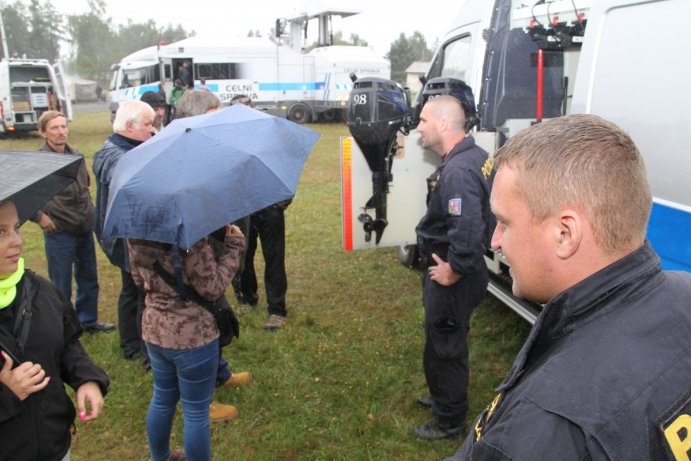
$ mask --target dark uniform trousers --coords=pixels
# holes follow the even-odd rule
[[[423,303],[425,314],[425,343],[423,357],[423,365],[426,379],[433,401],[433,410],[440,424],[448,426],[464,425],[468,409],[468,398],[467,393],[469,377],[467,336],[469,330],[471,312],[484,299],[488,278],[486,271],[465,275],[456,283],[450,286],[443,286],[431,280],[426,270],[423,279]]]
[[[257,237],[261,240],[262,251],[265,262],[265,268],[264,279],[269,315],[277,315],[285,317],[287,314],[285,300],[287,289],[287,279],[285,267],[285,225],[284,208],[277,206],[271,206],[251,215],[250,222],[250,230],[245,258],[245,265],[241,279],[241,291],[250,304],[256,304],[257,296],[257,278],[254,263],[254,258],[257,247]]]
[[[144,308],[144,295],[138,289],[130,273],[124,269],[120,269],[121,273],[122,287],[118,300],[118,329],[120,336],[120,344],[121,350],[125,358],[133,358],[139,355],[145,358],[148,354],[145,345],[141,338],[141,321]]]

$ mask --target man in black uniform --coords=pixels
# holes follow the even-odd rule
[[[688,460],[691,444],[691,273],[661,271],[659,258],[644,239],[652,201],[643,160],[631,138],[617,126],[593,115],[570,115],[536,125],[515,135],[495,156],[497,170],[491,201],[498,223],[491,244],[510,261],[514,294],[545,304],[493,403],[481,414],[459,452],[448,460]]]
[[[476,146],[473,138],[466,136],[464,108],[460,100],[452,96],[439,96],[429,100],[423,107],[417,129],[423,139],[423,147],[442,155],[442,164],[428,180],[429,187],[427,212],[416,228],[418,246],[423,263],[426,267],[423,283],[423,301],[425,312],[425,340],[423,364],[430,397],[420,397],[419,404],[431,406],[435,415],[434,419],[412,429],[416,436],[429,440],[456,437],[463,431],[467,412],[468,366],[467,336],[471,312],[485,298],[488,276],[483,256],[489,246],[493,220],[489,207],[490,181],[492,165],[487,152]]]

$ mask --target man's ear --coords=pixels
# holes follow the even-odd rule
[[[565,209],[560,211],[555,220],[555,227],[554,231],[556,239],[556,253],[559,258],[563,259],[567,259],[573,256],[578,250],[582,242],[585,222],[584,223],[581,215],[576,210],[570,209]]]

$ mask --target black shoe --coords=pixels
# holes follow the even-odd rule
[[[86,325],[82,324],[83,330],[91,333],[96,332],[111,332],[115,330],[115,326],[111,323],[100,322],[96,321],[93,325]]]
[[[146,371],[150,371],[151,369],[151,365],[150,358],[147,356],[145,356],[142,360],[141,364],[142,364],[143,369]]]
[[[427,440],[432,440],[449,439],[459,437],[464,430],[464,425],[454,426],[450,426],[442,425],[435,419],[418,426],[414,426],[412,430],[413,434],[420,438]]]
[[[432,408],[433,402],[433,398],[428,395],[424,395],[426,396],[422,396],[418,397],[417,402],[418,405],[424,408]]]
[[[125,360],[135,360],[140,358],[142,356],[141,355],[140,351],[128,352],[124,352],[123,350],[123,356]]]

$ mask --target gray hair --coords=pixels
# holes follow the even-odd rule
[[[205,90],[195,90],[187,90],[179,100],[176,106],[175,117],[177,119],[204,114],[211,110],[219,109],[221,103],[219,98],[209,91]]]
[[[113,132],[117,133],[125,131],[127,128],[127,123],[133,123],[140,122],[144,114],[148,113],[153,121],[155,113],[150,105],[139,100],[127,100],[119,103],[119,107],[116,113],[113,123]]]

